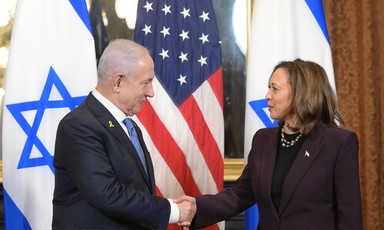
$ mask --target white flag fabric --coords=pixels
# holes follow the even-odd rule
[[[40,230],[51,229],[53,187],[54,189],[54,168],[52,164],[56,131],[58,123],[64,115],[81,103],[96,84],[97,77],[94,44],[85,0],[18,0],[12,34],[8,66],[5,78],[5,94],[3,110],[3,127],[2,131],[5,223],[6,230],[15,229],[33,229]]]
[[[326,71],[333,89],[335,89],[335,84],[331,52],[324,14],[323,8],[321,0],[255,0],[253,7],[251,34],[251,38],[248,57],[246,99],[244,149],[245,163],[251,148],[252,138],[256,131],[261,128],[277,126],[277,121],[270,120],[265,97],[267,92],[268,81],[274,67],[281,61],[290,61],[298,58],[315,62],[321,65]],[[248,229],[255,229],[253,225]]]

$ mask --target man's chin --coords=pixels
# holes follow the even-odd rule
[[[136,109],[132,111],[132,115],[133,114],[132,116],[138,114],[138,112],[139,114],[141,110],[141,106],[139,109]]]

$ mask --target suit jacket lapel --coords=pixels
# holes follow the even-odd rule
[[[89,107],[91,111],[99,121],[111,134],[115,136],[118,141],[127,149],[129,153],[136,153],[131,155],[136,163],[146,183],[150,189],[152,193],[155,191],[154,183],[151,183],[150,179],[153,180],[153,168],[148,166],[148,174],[151,175],[149,179],[145,171],[137,153],[136,152],[135,148],[125,132],[119,123],[105,107],[90,93],[85,101]],[[148,151],[144,143],[142,136],[140,131],[139,137],[141,145],[145,147],[143,149],[145,157],[147,162],[151,162],[151,160],[147,158]]]
[[[263,189],[263,193],[268,206],[272,214],[277,218],[278,214],[274,206],[271,195],[272,183],[274,168],[274,167],[276,160],[277,155],[278,135],[278,128],[274,128],[273,131],[272,135],[269,137],[269,141],[265,143],[263,148],[262,151],[262,159],[260,175],[261,179],[260,179],[262,184],[261,186]]]
[[[312,131],[310,135],[306,139],[300,149],[285,179],[282,190],[282,194],[280,203],[279,214],[281,214],[287,206],[289,202],[291,196],[301,179],[305,174],[310,166],[316,159],[319,155],[320,149],[321,136],[319,135],[317,131]]]

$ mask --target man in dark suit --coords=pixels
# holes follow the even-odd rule
[[[146,49],[132,41],[120,39],[111,42],[101,56],[98,67],[98,82],[95,90],[90,93],[83,103],[64,117],[58,126],[55,149],[54,164],[56,170],[55,177],[55,186],[53,202],[53,229],[166,229],[168,223],[174,223],[191,218],[195,209],[187,202],[176,204],[172,201],[155,195],[155,182],[152,162],[139,128],[129,117],[139,112],[147,97],[153,97],[152,81],[154,77],[154,65],[151,57]],[[136,139],[138,144],[135,146]]]

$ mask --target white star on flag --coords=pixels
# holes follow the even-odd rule
[[[162,33],[165,38],[166,35],[170,35],[169,31],[170,27],[167,28],[163,26],[163,30],[159,32]]]
[[[189,34],[189,31],[184,31],[183,29],[181,34],[178,35],[183,38],[183,42],[185,39],[189,39],[188,32]]]
[[[187,83],[185,79],[186,77],[187,76],[182,76],[180,73],[180,77],[177,79],[180,83],[181,86],[183,83]]]
[[[205,35],[203,32],[202,35],[199,39],[200,40],[204,43],[203,44],[206,42],[209,42],[208,37],[210,35]]]
[[[168,5],[164,4],[164,9],[163,7],[162,12],[163,10],[166,16],[168,13],[171,13],[170,9],[171,5],[167,6]]]
[[[207,65],[206,59],[208,58],[206,57],[201,56],[199,60],[196,62],[200,62],[201,64],[202,67],[204,64]]]
[[[205,20],[210,20],[209,16],[208,18],[209,12],[207,12],[207,13],[203,11],[201,16],[199,17],[203,19],[203,22],[207,21]]]
[[[186,10],[188,9],[185,9],[185,7],[183,7],[183,11],[179,13],[182,14],[184,16],[184,20],[188,15],[190,18],[189,10],[190,12],[190,9]]]
[[[168,54],[169,50],[166,50],[162,49],[162,52],[158,55],[162,56],[163,60],[167,57],[168,58],[169,57]]]
[[[145,6],[142,7],[145,8],[148,13],[149,10],[153,10],[152,5],[154,3],[150,3],[147,1]]]
[[[145,23],[145,28],[144,28],[141,30],[145,32],[145,35],[149,34],[147,33],[152,33],[151,30],[151,25],[149,26],[148,27]]]
[[[182,63],[184,62],[182,61],[188,61],[187,57],[188,53],[185,53],[185,55],[182,51],[179,57],[180,58]]]

